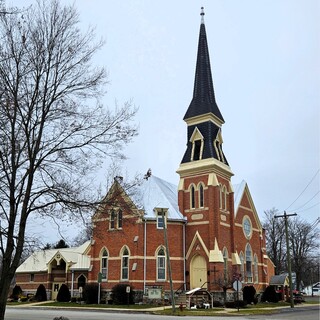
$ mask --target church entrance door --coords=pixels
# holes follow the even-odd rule
[[[206,289],[207,289],[207,266],[205,258],[199,255],[195,255],[191,261],[190,270],[191,270],[190,277],[190,289],[198,288],[200,287]]]
[[[52,286],[52,295],[51,299],[54,300],[56,300],[58,293],[58,292],[60,288],[63,283],[64,282],[60,283],[62,282],[54,282]]]

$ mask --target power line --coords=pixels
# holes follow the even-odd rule
[[[309,186],[315,178],[319,172],[320,170],[319,168],[317,171],[310,181],[307,185],[295,200],[289,205],[287,209],[284,210],[288,210],[301,196]]]
[[[310,231],[314,230],[316,228],[320,221],[320,220],[319,216],[312,224],[311,226],[311,230]]]
[[[301,209],[312,200],[320,193],[320,189],[315,195],[301,206],[291,211],[296,211]]]
[[[320,204],[320,202],[319,202],[315,204],[310,207],[307,208],[302,210],[299,210],[298,213],[306,211],[313,208],[318,205]]]

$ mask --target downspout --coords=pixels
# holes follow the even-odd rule
[[[144,219],[144,277],[143,282],[144,294],[146,294],[146,247],[147,241],[146,243],[147,234],[146,223],[146,219]]]
[[[71,287],[71,297],[75,296],[74,295],[73,293],[74,289],[74,270],[70,271],[72,272]]]
[[[186,227],[186,222],[183,222],[183,258],[184,262],[183,264],[184,274],[183,279],[184,277],[184,291],[186,291],[186,256],[185,251],[186,247],[185,249],[186,243],[185,237]]]

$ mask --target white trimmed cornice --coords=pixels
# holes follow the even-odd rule
[[[202,114],[191,118],[185,119],[185,123],[186,122],[188,126],[195,125],[205,122],[210,121],[212,122],[219,127],[221,127],[224,122],[212,113],[205,113],[207,114]]]
[[[209,257],[209,252],[205,244],[198,231],[197,230],[192,241],[186,255],[186,259],[188,259],[192,251],[197,240],[199,240],[200,243],[203,248],[203,249],[208,257]]]
[[[185,163],[181,163],[177,171],[176,172],[180,175],[181,179],[183,177],[189,176],[193,174],[204,174],[209,172],[219,174],[225,178],[230,180],[230,177],[234,175],[229,166],[213,158],[208,158],[210,159],[205,159],[187,162]]]

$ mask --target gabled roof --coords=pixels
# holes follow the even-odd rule
[[[270,285],[279,285],[279,286],[281,285],[286,286],[284,285],[289,285],[289,279],[287,275],[285,274],[281,274],[279,275],[275,275],[271,277],[270,281]]]
[[[233,185],[234,191],[234,207],[235,213],[236,213],[239,207],[246,185],[246,183],[243,179],[240,184],[235,184]]]
[[[256,222],[260,229],[262,229],[261,221],[260,220],[257,212],[248,186],[246,182],[247,181],[242,180],[240,184],[235,184],[233,185],[234,193],[234,212],[236,217],[238,212],[241,201],[245,194],[247,195],[248,199],[254,215]]]
[[[198,116],[206,114],[212,114],[218,118],[224,124],[224,120],[220,111],[217,105],[215,98],[213,82],[211,72],[210,60],[205,26],[203,18],[204,14],[202,10],[202,21],[200,27],[196,68],[194,86],[193,97],[188,109],[184,117],[184,120]]]
[[[155,208],[164,208],[168,209],[167,218],[173,220],[185,220],[185,217],[180,213],[178,205],[178,187],[175,185],[159,178],[153,175],[151,175],[148,179],[144,179],[141,185],[138,189],[135,198],[139,199],[139,201],[145,213],[144,218],[148,219],[152,219],[156,218]]]
[[[82,245],[78,247],[42,250],[35,252],[24,261],[18,268],[16,272],[18,273],[29,272],[40,272],[48,270],[48,264],[53,260],[55,256],[59,253],[62,259],[76,267],[81,265],[82,270],[85,264],[88,269],[90,265],[87,260],[89,257],[84,255],[87,253],[91,241],[87,241]]]

